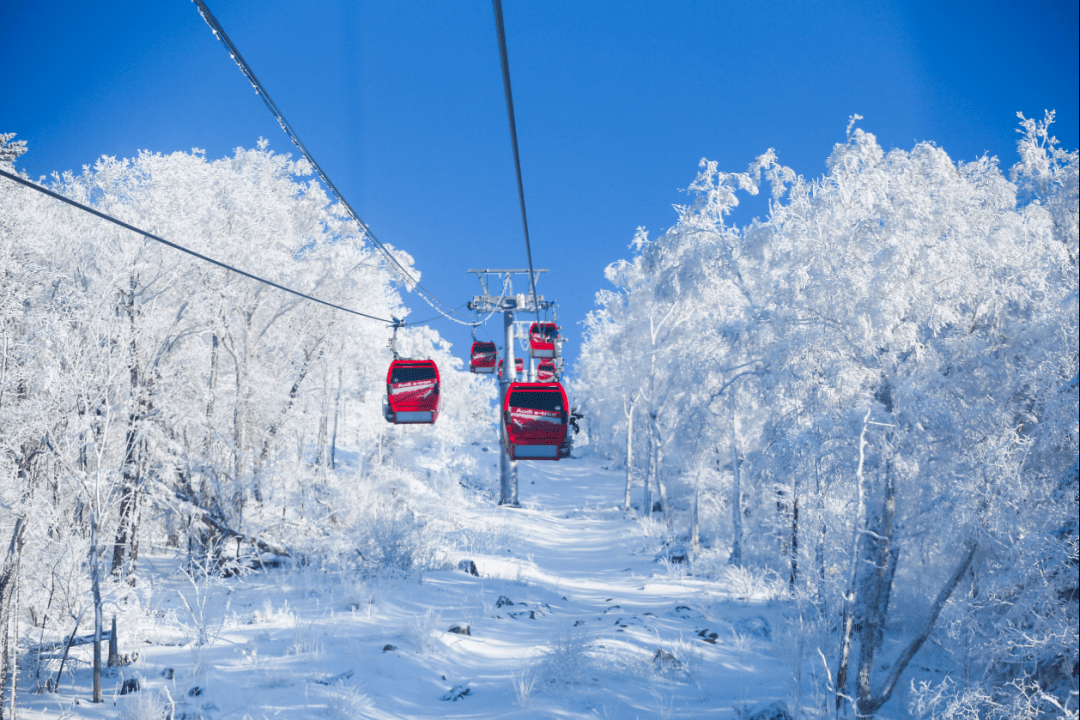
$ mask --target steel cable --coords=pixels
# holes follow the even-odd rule
[[[494,13],[498,38],[501,67],[516,174],[517,183],[530,278],[530,286],[535,307],[537,298],[534,267],[531,252],[531,246],[527,221],[526,207],[517,135],[507,51],[503,18],[501,0],[493,0]],[[536,318],[539,323],[539,308],[536,306]]]
[[[455,318],[439,307],[446,308],[451,314],[456,312],[423,287],[393,256],[377,238],[367,224],[362,220],[304,145],[264,88],[225,31],[203,0],[193,0],[197,6],[201,16],[227,51],[276,119],[282,129],[305,158],[313,167],[321,180],[346,210],[349,215],[358,225],[366,236],[393,265],[404,280],[417,290],[417,295],[444,317],[465,326],[475,325]]]
[[[155,235],[34,183],[19,176],[0,169],[0,175],[39,192],[155,241],[202,260],[299,297],[345,312],[381,322],[392,323],[393,321],[347,308],[306,294],[242,270]]]

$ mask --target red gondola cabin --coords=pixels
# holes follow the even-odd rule
[[[558,381],[557,371],[557,367],[552,359],[546,359],[537,364],[537,381],[543,383],[550,383]]]
[[[497,351],[495,343],[491,342],[487,342],[477,341],[472,344],[470,360],[470,368],[472,373],[480,373],[493,374],[495,370]]]
[[[507,390],[503,405],[504,444],[511,460],[557,460],[568,455],[561,450],[567,441],[568,414],[568,403],[566,393],[560,383],[512,383]]]
[[[437,366],[433,360],[418,360],[396,359],[391,363],[387,377],[387,401],[384,407],[384,414],[388,421],[397,424],[433,424],[438,416],[440,401],[440,381]]]
[[[529,328],[530,356],[534,358],[553,358],[556,354],[556,342],[559,336],[559,328],[555,323],[545,322],[533,322]]]
[[[515,368],[517,377],[522,377],[524,372],[524,362],[522,358],[515,358]],[[498,361],[498,376],[501,380],[504,362],[501,358]]]

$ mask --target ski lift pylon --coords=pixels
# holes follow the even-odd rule
[[[523,358],[515,357],[515,368],[517,376],[521,376],[524,372],[524,362]],[[498,361],[498,376],[501,380],[503,372],[504,361],[501,357]]]

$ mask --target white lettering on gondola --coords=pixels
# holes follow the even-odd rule
[[[523,428],[527,425],[546,424],[562,424],[561,413],[536,409],[518,408],[511,408],[511,419],[514,424]]]
[[[437,383],[435,380],[423,380],[410,382],[392,384],[391,390],[391,394],[408,393],[419,393],[425,390],[429,392],[433,391]]]
[[[548,417],[558,417],[561,415],[558,412],[539,409],[521,408],[511,408],[512,414],[524,415],[525,416]]]

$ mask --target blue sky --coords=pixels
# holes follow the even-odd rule
[[[931,139],[957,160],[996,154],[1006,168],[1015,162],[1016,111],[1040,118],[1044,109],[1057,109],[1056,135],[1068,149],[1077,148],[1080,74],[1078,0],[1024,4],[996,2],[587,2],[503,0],[526,195],[536,267],[551,268],[538,290],[559,302],[572,358],[607,264],[631,253],[627,248],[638,225],[655,234],[670,225],[703,156],[738,171],[770,147],[801,175],[817,176],[852,114],[889,149]],[[307,146],[380,239],[413,254],[425,286],[452,307],[463,303],[479,289],[470,267],[526,266],[491,4],[483,1],[206,0]],[[33,176],[82,167],[103,154],[129,158],[142,149],[166,153],[201,148],[213,159],[265,137],[276,152],[295,152],[285,136],[188,0],[101,3],[7,0],[0,32],[0,61],[5,72],[0,128],[31,143],[18,166]],[[469,333],[443,320],[435,325],[464,357]],[[759,199],[741,208],[736,222],[766,212]],[[409,300],[417,320],[430,314],[420,301]]]

